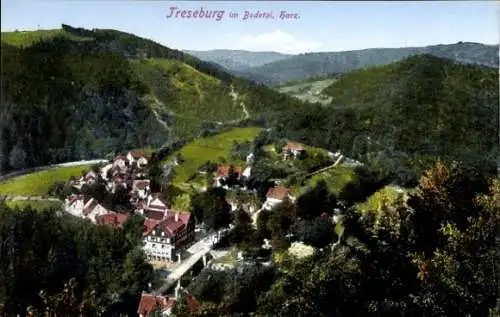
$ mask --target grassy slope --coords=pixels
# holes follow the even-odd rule
[[[231,160],[231,156],[230,154],[233,141],[242,142],[246,140],[251,141],[262,130],[259,128],[237,128],[227,132],[205,138],[201,138],[190,143],[174,154],[174,155],[180,153],[185,160],[185,162],[180,165],[175,167],[175,173],[174,184],[182,184],[189,180],[196,172],[199,167],[207,161],[217,162],[222,158],[231,163],[238,164],[238,163],[242,164],[244,162],[235,162]]]
[[[307,80],[303,82],[299,82],[287,84],[276,88],[276,90],[282,93],[285,93],[302,100],[314,103],[329,104],[332,98],[329,96],[323,93],[323,90],[332,84],[337,80],[330,78],[329,79]]]
[[[25,31],[3,32],[1,34],[1,41],[6,43],[12,46],[18,47],[25,46],[23,47],[29,46],[36,42],[56,37],[57,36],[63,36],[76,41],[80,41],[93,40],[89,37],[84,37],[78,36],[64,30],[60,29],[54,29],[52,30],[47,30]]]
[[[166,122],[170,116],[175,122],[174,130],[177,136],[183,137],[199,130],[200,123],[207,122],[229,121],[243,117],[242,108],[230,97],[230,89],[223,84],[220,80],[203,73],[186,64],[173,60],[159,59],[133,60],[134,67],[137,71],[138,75],[151,89],[151,93],[148,97],[153,101],[151,105]]]
[[[307,181],[307,186],[314,187],[319,181],[324,180],[327,184],[329,188],[333,193],[338,194],[346,184],[353,180],[355,173],[354,168],[340,165],[321,173],[313,176]]]
[[[43,171],[36,172],[13,178],[6,181],[0,182],[0,194],[3,195],[39,196],[46,195],[49,188],[53,183],[60,181],[64,182],[68,181],[71,176],[81,176],[82,171],[88,171],[91,167],[91,165],[83,165],[81,166],[61,167],[53,168]]]

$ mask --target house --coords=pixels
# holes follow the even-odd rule
[[[305,148],[301,145],[297,143],[287,142],[283,148],[282,150],[283,154],[283,160],[286,160],[291,157],[296,158],[298,158],[305,153]]]
[[[249,165],[253,164],[255,160],[255,157],[253,153],[249,153],[246,158],[246,164]]]
[[[132,193],[137,193],[138,198],[140,199],[144,199],[148,197],[150,193],[150,180],[134,180],[132,184]]]
[[[103,207],[98,201],[93,198],[91,198],[85,205],[83,209],[83,215],[84,217],[89,219],[94,223],[96,223],[96,217],[110,213],[110,211]]]
[[[101,178],[105,180],[109,179],[108,178],[108,171],[109,171],[113,168],[113,164],[109,164],[105,165],[105,166],[101,168]]]
[[[137,167],[142,168],[146,166],[148,162],[147,157],[148,157],[145,153],[141,152],[132,151],[127,154],[126,158],[130,166],[133,166],[131,165],[136,164]]]
[[[121,170],[125,170],[126,168],[127,161],[126,157],[122,155],[118,155],[113,161],[113,168],[117,167],[121,169]]]
[[[65,201],[65,211],[77,217],[90,219],[92,222],[96,223],[96,217],[102,215],[110,213],[111,212],[98,203],[98,201],[91,197],[82,195],[70,195]]]
[[[263,205],[262,209],[270,210],[276,206],[277,205],[283,202],[284,199],[289,199],[294,202],[294,197],[290,195],[290,191],[288,188],[280,186],[274,186],[276,187],[271,187],[268,191],[266,195],[266,200]]]
[[[137,204],[136,212],[142,215],[147,218],[151,218],[159,220],[163,219],[163,216],[160,217],[159,214],[163,215],[168,209],[168,204],[167,202],[160,193],[154,193],[148,195],[145,202],[140,202],[142,203]],[[155,214],[159,216],[151,216]]]
[[[93,171],[89,171],[85,176],[85,183],[87,184],[91,184],[95,183],[98,179],[98,174]]]
[[[70,195],[72,196],[68,196],[65,200],[64,206],[64,210],[74,216],[81,217],[83,218],[83,211],[84,207],[91,198],[91,197],[86,196],[82,195]]]
[[[249,166],[247,167],[246,167],[242,174],[242,178],[243,177],[247,179],[250,178],[251,174],[251,167]]]
[[[163,220],[156,221],[150,218],[147,227],[145,223],[145,231],[143,235],[143,248],[149,260],[168,261],[172,261],[176,258],[179,251],[181,250],[194,240],[195,236],[194,234],[195,224],[194,219],[190,212],[181,212],[167,211]]]
[[[119,213],[115,212],[111,212],[106,214],[96,216],[96,224],[101,225],[108,225],[116,227],[121,227],[125,222],[128,218],[128,215],[126,214]]]
[[[216,171],[215,174],[215,187],[222,187],[224,182],[228,179],[230,175],[230,171],[231,167],[229,166],[218,166]],[[242,174],[242,168],[240,167],[233,167],[234,171],[237,175],[237,179],[239,180]]]
[[[152,312],[156,310],[159,310],[163,316],[170,316],[172,308],[175,304],[175,300],[168,297],[162,296],[155,296],[157,295],[143,293],[140,301],[137,313],[138,313],[139,317],[145,317]]]

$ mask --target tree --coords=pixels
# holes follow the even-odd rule
[[[307,221],[301,221],[298,226],[298,236],[305,244],[310,245],[317,248],[321,248],[325,247],[331,243],[335,237],[335,227],[330,217],[319,217],[315,219]]]
[[[153,277],[153,267],[148,263],[146,261],[144,253],[142,249],[137,247],[131,250],[126,256],[121,277],[122,297],[122,302],[126,305],[131,305],[125,310],[130,311],[137,308],[136,296],[148,288],[148,283],[152,281]]]
[[[334,194],[330,193],[327,183],[323,180],[319,181],[314,188],[310,189],[299,197],[297,200],[297,212],[299,217],[310,220],[316,218],[322,214],[325,213],[332,216],[334,208],[338,205]]]
[[[251,216],[247,212],[240,208],[235,211],[235,225],[232,231],[233,242],[237,245],[238,248],[242,250],[246,250],[250,248],[256,248],[260,247],[259,241],[257,238],[257,233],[253,225]]]
[[[193,214],[199,222],[203,222],[209,230],[217,231],[223,228],[228,227],[231,221],[231,206],[227,203],[225,195],[225,190],[221,188],[210,188],[206,191],[201,193],[195,194],[191,201],[192,203]]]
[[[26,167],[26,154],[24,150],[18,145],[17,145],[10,151],[9,164],[10,166],[15,169],[21,169],[25,167]]]

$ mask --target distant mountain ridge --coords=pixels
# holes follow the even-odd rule
[[[361,68],[374,66],[385,65],[402,60],[410,56],[422,54],[427,54],[468,64],[477,64],[492,67],[498,67],[499,59],[499,46],[468,42],[459,42],[455,44],[445,44],[420,47],[388,48],[376,48],[336,52],[322,52],[294,55],[259,66],[243,69],[236,67],[231,69],[230,65],[223,66],[234,74],[267,85],[281,85],[290,81],[301,80],[313,77],[319,77],[337,73],[342,73]],[[201,60],[214,61],[201,55],[197,55]],[[240,60],[240,64],[245,62]]]
[[[253,67],[257,67],[291,57],[294,55],[275,52],[260,51],[262,52],[256,52],[241,50],[236,50],[216,49],[214,50],[202,51],[190,50],[183,51],[202,60],[218,64],[231,71],[243,71]]]

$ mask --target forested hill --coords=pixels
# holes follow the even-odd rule
[[[216,49],[218,50],[198,51],[187,50],[185,52],[206,61],[212,62],[220,65],[231,71],[243,71],[253,67],[257,67],[293,56],[293,55],[274,52],[255,52],[240,50],[230,50]]]
[[[340,148],[363,161],[380,162],[387,171],[399,173],[399,179],[408,178],[406,166],[418,173],[427,163],[438,157],[449,159],[458,159],[478,167],[493,167],[498,154],[498,134],[499,116],[498,107],[499,93],[497,69],[481,66],[466,65],[428,55],[417,55],[393,64],[359,70],[345,74],[324,90],[323,94],[332,97],[331,104],[322,108],[306,107],[285,113],[281,120],[281,130],[291,138],[303,138],[306,143],[331,149]]]
[[[61,29],[2,33],[2,86],[0,126],[0,171],[103,156],[107,154],[125,149],[145,147],[158,147],[176,141],[192,138],[228,125],[233,125],[245,120],[259,118],[265,112],[283,109],[297,102],[292,99],[246,81],[236,79],[218,66],[198,59],[180,51],[170,49],[152,41],[115,30],[89,30],[63,25]]]
[[[406,58],[413,55],[424,54],[429,54],[437,57],[448,58],[462,63],[483,65],[493,67],[499,67],[499,45],[486,45],[478,43],[460,42],[455,44],[440,45],[421,47],[389,48],[382,48],[335,52],[327,52],[309,53],[297,55],[243,71],[235,70],[238,75],[269,85],[283,84],[295,80],[324,76],[336,73],[342,73],[361,68],[389,64]]]

